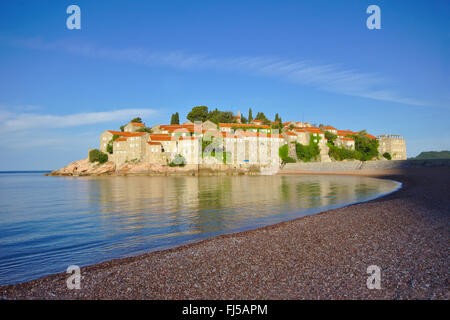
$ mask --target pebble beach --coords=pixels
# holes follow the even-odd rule
[[[400,190],[381,198],[258,229],[215,237],[211,239],[166,250],[148,253],[134,257],[113,260],[81,268],[81,290],[69,290],[66,285],[67,273],[62,273],[43,277],[29,282],[0,287],[0,298],[5,299],[449,299],[450,194],[450,167],[420,168],[346,171],[345,175],[359,175],[396,180],[404,184]],[[368,290],[366,283],[368,276],[367,269],[371,264],[381,268],[381,289]],[[290,174],[307,174],[302,171]],[[327,174],[344,174],[342,171]]]

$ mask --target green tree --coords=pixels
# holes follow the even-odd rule
[[[326,130],[325,133],[325,138],[329,141],[327,142],[334,146],[335,144],[336,138],[337,140],[337,135],[332,133],[332,132]]]
[[[268,120],[264,113],[262,112],[258,112],[256,117],[255,118],[256,120],[260,120],[265,121],[263,120]]]
[[[207,120],[208,116],[208,107],[206,106],[195,106],[197,107],[193,107],[191,111],[188,113],[187,118],[189,120],[193,122],[198,121],[199,121],[203,122]]]
[[[282,120],[281,117],[279,117],[278,113],[276,113],[274,122],[276,123],[271,124],[272,129],[275,129],[282,130],[283,126],[282,124]]]
[[[138,132],[144,132],[151,133],[153,132],[151,128],[145,127],[141,128],[140,128],[135,131]]]
[[[113,152],[113,142],[121,136],[118,135],[113,135],[112,139],[109,141],[106,147],[106,149],[107,153],[112,154]]]
[[[293,163],[297,162],[293,158],[288,156],[289,151],[289,147],[287,143],[279,148],[279,155],[282,161],[282,163]]]
[[[281,118],[280,118],[278,113],[276,113],[275,117],[274,122],[281,122]]]
[[[253,109],[249,108],[248,121],[249,122],[251,122],[253,119],[252,110]]]
[[[249,122],[248,121],[245,117],[246,116],[241,115],[241,123],[245,124]]]
[[[372,159],[378,157],[379,153],[378,152],[379,141],[376,139],[372,139],[368,137],[366,131],[362,130],[356,135],[352,136],[355,141],[355,149],[359,155],[359,160],[363,161],[367,161]]]
[[[313,134],[310,134],[309,144],[307,145],[303,145],[299,143],[296,143],[296,150],[297,158],[305,162],[308,162],[312,160],[316,160],[318,157],[320,153],[320,149],[318,145],[321,138],[320,136],[313,136]]]
[[[388,160],[392,160],[392,158],[390,154],[391,153],[386,152],[384,154],[383,152],[383,157]]]
[[[139,117],[137,117],[133,119],[129,122],[139,123],[142,123],[142,119]]]
[[[207,116],[207,120],[211,121],[217,124],[220,123],[233,123],[237,122],[233,119],[233,113],[230,111],[221,111],[216,108],[216,109],[209,112]]]
[[[348,149],[342,146],[338,147],[328,142],[329,152],[329,156],[334,159],[340,161],[347,159],[357,159],[360,157],[359,156],[358,152],[354,150]]]
[[[177,125],[181,124],[179,122],[179,115],[177,111],[176,113],[172,114],[171,119],[171,120],[170,124],[173,125]]]
[[[108,155],[104,153],[97,149],[93,149],[89,151],[89,162],[98,162],[101,164],[102,164],[108,161]]]

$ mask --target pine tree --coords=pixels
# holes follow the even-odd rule
[[[280,121],[280,117],[279,117],[278,113],[276,113],[274,122],[279,122]]]
[[[174,125],[178,125],[179,123],[179,115],[177,111],[176,113],[172,114],[171,121],[171,123],[169,124]]]
[[[248,122],[251,122],[253,119],[252,113],[252,109],[250,108],[249,107]]]

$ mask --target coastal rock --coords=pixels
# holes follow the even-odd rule
[[[58,170],[53,171],[50,175],[62,175],[68,176],[79,175],[102,174],[106,174],[115,172],[116,167],[113,162],[107,162],[103,164],[89,162],[88,158],[80,160],[71,163],[65,167]]]

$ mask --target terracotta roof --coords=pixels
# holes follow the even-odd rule
[[[233,116],[233,119],[240,119],[242,117],[238,116]]]
[[[242,131],[244,132],[239,132],[238,134],[244,137],[260,137],[277,138],[282,138],[284,137],[280,134],[272,134],[268,133],[266,134],[264,133],[250,132]]]
[[[149,136],[151,141],[169,141],[173,140],[172,137],[167,134],[150,134]]]
[[[152,136],[151,141],[171,141],[173,140],[172,137],[153,137]]]
[[[114,135],[116,135],[128,137],[132,137],[141,136],[146,134],[146,132],[126,132],[118,131],[106,130],[109,132],[113,134]]]
[[[349,130],[338,130],[338,134],[339,136],[343,135],[341,136],[350,135],[356,135],[357,133],[358,132],[354,132]]]
[[[269,134],[271,133],[267,134],[267,137],[272,138],[284,138],[282,134]]]
[[[161,146],[161,143],[160,142],[148,141],[147,143],[150,145],[157,145]]]
[[[246,131],[240,131],[236,134],[238,134],[243,137],[256,137],[257,135],[257,133],[256,132]]]
[[[322,126],[323,129],[328,130],[337,130],[337,129],[331,126]]]
[[[133,122],[128,123],[134,126],[146,127],[145,126],[145,124],[141,123]]]
[[[320,128],[314,127],[302,127],[299,129],[313,133],[323,133]]]
[[[293,136],[296,136],[296,134],[292,132],[288,131],[287,131],[285,132],[283,133],[285,134]]]
[[[342,137],[338,138],[339,140],[348,141],[354,141],[354,139],[352,138],[345,137]]]
[[[255,119],[250,122],[262,122],[264,121],[260,120]]]
[[[114,141],[127,141],[127,138],[123,137],[122,138],[118,138]]]
[[[188,133],[195,132],[194,128],[177,128],[171,129],[171,128],[166,130],[170,133]]]
[[[378,139],[378,138],[370,134],[367,134],[365,135],[371,139]]]
[[[206,129],[202,130],[202,132],[203,134],[208,133],[214,134],[220,131],[215,130]]]
[[[270,129],[270,126],[266,125],[251,124],[247,124],[229,123],[219,123],[219,126],[222,127],[228,127],[245,128],[265,128]]]
[[[200,138],[198,137],[196,137],[190,136],[188,137],[180,137],[179,140],[196,140]]]
[[[192,124],[188,124],[184,125],[160,125],[160,128],[169,129],[186,128],[192,128],[196,125]]]

